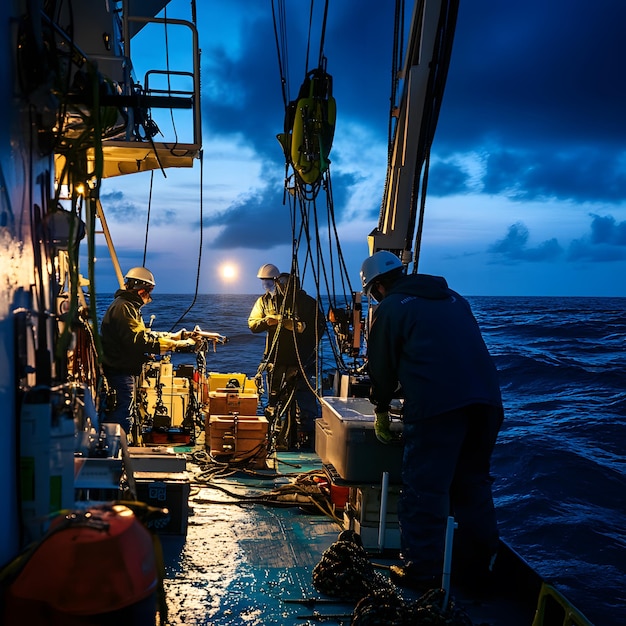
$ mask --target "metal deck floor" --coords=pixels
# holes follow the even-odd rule
[[[307,514],[296,508],[280,508],[256,504],[229,504],[233,499],[209,487],[192,488],[187,537],[165,536],[161,538],[166,569],[165,587],[170,624],[209,625],[302,624],[303,607],[284,600],[319,596],[311,582],[311,573],[324,551],[336,540],[341,528],[326,516]],[[281,453],[280,457],[303,467],[282,469],[274,481],[261,481],[239,476],[213,481],[243,494],[271,489],[285,482],[284,474],[296,475],[310,469],[321,468],[319,458],[312,454]],[[349,615],[354,607],[348,604],[344,611]],[[216,500],[223,500],[225,504],[215,504]]]
[[[190,512],[186,536],[162,536],[165,570],[165,590],[169,614],[168,624],[176,626],[231,626],[331,624],[350,624],[354,603],[327,598],[331,603],[307,603],[297,601],[323,597],[312,585],[312,571],[326,549],[336,540],[342,528],[327,516],[311,514],[298,508],[280,508],[258,504],[233,504],[233,499],[215,488],[192,486],[189,502]],[[274,479],[257,480],[240,474],[213,480],[215,484],[244,495],[272,489],[303,472],[321,468],[321,461],[315,454],[279,453],[279,458],[290,465],[280,465]],[[515,608],[498,600],[482,604],[456,596],[453,588],[452,593],[477,626],[530,626],[532,618],[527,609]],[[395,561],[373,557],[371,561],[388,565]],[[402,589],[402,597],[410,601],[417,598]]]

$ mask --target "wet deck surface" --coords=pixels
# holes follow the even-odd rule
[[[189,501],[190,511],[186,536],[161,536],[165,565],[165,588],[170,624],[192,626],[327,624],[350,624],[355,603],[324,597],[312,585],[312,571],[326,549],[335,541],[343,528],[329,517],[304,511],[297,507],[281,508],[255,503],[242,503],[230,494],[244,497],[266,492],[295,479],[300,474],[321,468],[321,462],[316,454],[279,453],[280,462],[276,470],[263,471],[263,478],[237,473],[227,477],[214,477],[209,481],[204,480],[193,463],[188,463],[188,472],[199,477],[192,485]],[[531,626],[533,616],[520,607],[512,608],[497,600],[478,603],[461,595],[454,596],[475,625]],[[385,559],[372,555],[372,562],[389,565],[396,555],[385,553]],[[407,601],[418,597],[404,590],[398,590]],[[302,602],[320,598],[327,602]]]
[[[236,499],[215,488],[193,485],[189,499],[190,513],[186,538],[162,536],[166,574],[165,587],[171,624],[215,625],[268,624],[301,624],[302,606],[284,601],[319,596],[311,582],[311,573],[324,551],[336,540],[342,528],[328,517],[306,513],[296,507],[282,508],[260,504],[235,504]],[[277,472],[267,472],[275,478],[258,479],[240,474],[212,479],[211,484],[242,496],[261,493],[282,485],[303,472],[322,467],[319,458],[312,454],[282,453],[281,457],[301,467],[296,468],[279,463]],[[349,614],[353,606],[348,605],[345,612]],[[194,465],[187,468],[193,472]]]

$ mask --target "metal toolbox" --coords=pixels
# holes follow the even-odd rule
[[[216,391],[225,388],[230,381],[236,380],[239,386],[234,388],[234,390],[238,390],[243,393],[256,393],[257,391],[254,379],[248,378],[246,374],[242,373],[227,373],[209,372],[207,375],[209,391]]]
[[[380,484],[383,472],[389,472],[389,482],[400,483],[403,448],[401,438],[389,444],[382,444],[376,438],[374,431],[374,406],[365,398],[322,397],[321,401],[322,409],[322,417],[316,421],[316,451],[324,464],[332,465],[342,480],[354,483]],[[395,435],[402,432],[402,422],[394,419],[391,423],[391,430]]]
[[[121,458],[88,458],[74,457],[74,487],[77,489],[118,489],[121,476],[123,471]]]

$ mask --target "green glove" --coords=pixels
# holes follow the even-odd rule
[[[386,444],[391,443],[393,436],[390,430],[390,423],[388,410],[383,412],[375,412],[375,417],[374,428],[376,437],[381,443]]]

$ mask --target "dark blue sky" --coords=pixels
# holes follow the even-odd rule
[[[461,0],[448,80],[433,147],[420,271],[445,275],[453,287],[469,295],[626,295],[626,282],[620,278],[626,270],[626,148],[626,87],[624,78],[626,3],[616,0],[564,0],[512,2],[497,0]],[[228,261],[240,264],[241,281],[227,289],[246,292],[259,290],[254,278],[258,265],[268,261],[288,267],[291,239],[288,210],[282,203],[285,162],[275,135],[282,130],[284,112],[270,1],[230,0],[227,4],[210,0],[198,3],[202,63],[204,152],[204,258],[209,267]],[[330,0],[324,50],[337,102],[337,124],[331,159],[334,204],[352,280],[358,283],[359,264],[367,253],[366,237],[377,221],[384,185],[391,76],[391,49],[394,3],[375,0]],[[164,249],[171,241],[166,210],[175,213],[188,243],[177,246],[176,258],[196,253],[197,202],[179,191],[199,181],[198,166],[193,173],[167,172],[153,210],[164,225],[153,227],[153,260],[170,290],[191,290],[176,277]],[[289,96],[294,98],[304,76],[309,2],[285,0],[288,37]],[[129,188],[125,180],[107,182],[103,195],[122,224],[122,215],[138,217],[145,208],[146,178]],[[310,58],[317,59],[319,18],[315,20]],[[130,263],[134,254],[131,239],[124,240],[123,255]],[[203,291],[221,291],[227,287],[207,279]],[[168,14],[187,3],[171,2]]]

